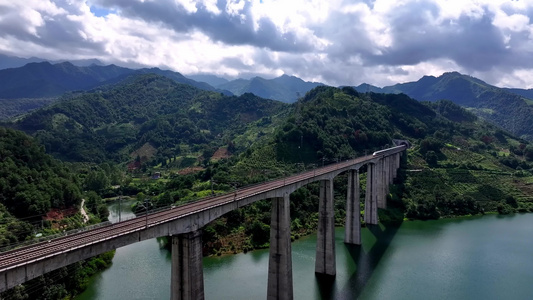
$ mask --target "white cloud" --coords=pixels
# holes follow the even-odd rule
[[[372,38],[372,40],[376,47],[375,47],[373,52],[376,54],[381,54],[380,48],[392,46],[393,39],[390,30],[390,25],[387,20],[389,12],[381,3],[377,2],[372,10],[367,4],[362,3],[350,4],[341,8],[341,13],[351,15],[355,19],[360,19],[363,24],[366,31]]]
[[[501,73],[499,77],[495,79],[493,83],[497,86],[502,87],[515,87],[519,86],[524,88],[529,89],[533,88],[533,73],[531,69],[516,69],[511,72],[507,72]]]
[[[531,86],[533,70],[533,27],[530,23],[533,16],[533,1],[483,0],[403,0],[399,1],[381,0],[370,1],[324,0],[167,0],[148,1],[96,0],[36,0],[18,1],[0,0],[0,51],[11,55],[34,56],[52,59],[69,58],[97,58],[104,61],[134,65],[158,66],[186,73],[214,73],[227,76],[256,75],[271,77],[285,73],[334,85],[358,84],[366,82],[380,86],[417,79],[424,75],[439,75],[443,72],[455,70],[476,76],[491,83],[512,86]],[[95,17],[90,10],[92,5],[114,12],[103,17]]]
[[[214,13],[212,14],[218,15],[222,12],[221,11],[217,6],[217,0],[204,0],[203,3],[209,12]]]
[[[502,11],[497,11],[494,19],[493,24],[503,30],[507,30],[515,32],[525,31],[529,31],[531,29],[530,20],[528,16],[520,14],[516,14],[508,15]]]
[[[448,20],[456,20],[462,17],[467,17],[476,19],[480,19],[485,14],[484,7],[485,3],[490,3],[490,1],[475,1],[453,0],[448,0],[446,1],[435,1],[439,8],[439,17],[435,20],[439,23]]]
[[[197,12],[196,2],[193,0],[172,0],[176,3],[175,4],[184,8],[185,8],[188,13],[193,13]]]

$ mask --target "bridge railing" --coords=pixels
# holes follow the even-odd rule
[[[30,240],[25,241],[14,244],[8,245],[0,248],[0,253],[8,251],[13,249],[38,243],[73,234],[98,228],[106,226],[112,223],[108,221],[91,225],[58,233],[52,235],[42,236],[38,238],[33,238]]]
[[[315,163],[308,165],[313,167],[309,169],[306,169],[304,164],[304,170],[290,174],[282,174],[281,176],[265,181],[249,184],[232,191],[211,195],[201,198],[188,200],[181,202],[177,205],[168,205],[149,210],[148,211],[148,215],[154,214],[161,211],[167,210],[173,207],[177,207],[192,203],[198,202],[211,199],[222,196],[235,194],[238,196],[239,191],[270,183],[294,176],[296,176],[315,170],[331,166],[332,165],[355,159],[354,157],[347,159],[328,160],[326,164],[322,159],[322,165]],[[108,221],[71,230],[55,234],[32,239],[30,240],[2,247],[0,247],[0,253],[24,246],[30,245],[57,238],[105,226],[115,224]],[[145,213],[140,213],[133,216],[125,218],[121,218],[121,221],[125,221],[137,218],[144,217]],[[387,149],[377,152],[383,152],[392,149]],[[394,148],[398,148],[402,146],[392,147]],[[371,154],[367,154],[366,156],[371,156]]]

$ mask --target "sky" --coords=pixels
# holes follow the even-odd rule
[[[184,74],[214,74],[225,78],[276,77],[285,74],[335,86],[369,83],[380,87],[402,82],[415,81],[425,75],[438,76],[445,72],[454,71],[473,76],[500,87],[533,88],[533,0],[365,0],[357,1],[335,0],[199,0],[0,0],[0,53],[20,57],[37,57],[52,60],[96,58],[105,63],[129,67],[156,67],[173,70]]]

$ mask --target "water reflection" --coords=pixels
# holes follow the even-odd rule
[[[360,295],[369,280],[386,252],[402,223],[396,223],[385,226],[383,225],[367,225],[367,228],[375,238],[375,242],[369,251],[365,251],[361,246],[355,245],[345,245],[346,249],[349,254],[348,258],[355,262],[357,266],[355,272],[350,277],[344,287],[336,298],[341,299],[357,299]]]
[[[530,239],[533,221],[533,214],[504,217],[489,216],[464,219],[407,222],[385,226],[370,226],[362,230],[362,246],[347,245],[343,243],[344,233],[343,228],[337,228],[335,234],[337,262],[337,274],[333,279],[315,275],[314,270],[316,235],[301,238],[292,244],[294,299],[301,299],[468,299],[498,299],[506,295],[514,299],[530,299],[533,294],[533,286],[529,283],[533,277],[533,262],[530,258],[533,247],[533,239]],[[112,267],[90,283],[90,291],[78,299],[168,299],[170,287],[170,253],[159,248],[159,243],[156,239],[119,248]],[[206,299],[266,299],[269,250],[265,249],[242,254],[204,258],[204,278]]]

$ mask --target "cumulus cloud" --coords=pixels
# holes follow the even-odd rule
[[[351,1],[347,0],[160,0],[156,1],[136,0],[32,0],[20,1],[0,0],[0,53],[27,57],[34,56],[50,59],[68,59],[97,58],[105,62],[131,66],[153,66],[175,70],[184,73],[212,73],[232,77],[261,75],[270,78],[284,73],[333,85],[354,85],[365,82],[381,86],[406,81],[416,80],[424,75],[439,75],[446,71],[457,71],[478,77],[492,84],[532,88],[533,52],[533,1],[489,0],[468,1],[458,0],[406,0],[402,1],[374,0]]]
[[[285,31],[275,25],[269,17],[251,15],[253,3],[248,1],[222,0],[216,2],[210,1],[200,1],[196,3],[189,1],[132,1],[100,0],[96,3],[102,6],[117,9],[124,17],[138,19],[183,33],[187,33],[198,30],[210,37],[213,41],[233,45],[250,45],[268,48],[275,51],[308,51],[312,49],[310,41],[301,38],[292,31]]]

